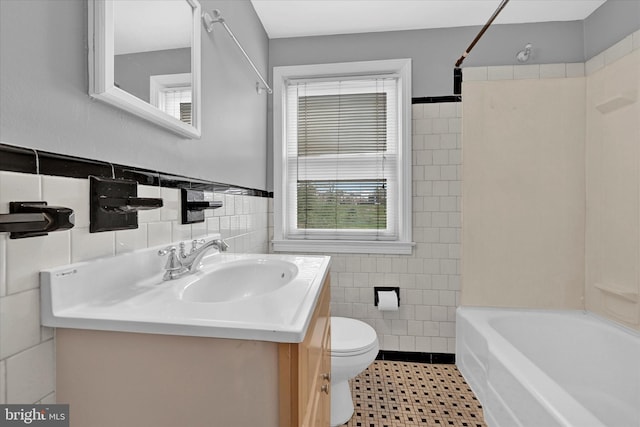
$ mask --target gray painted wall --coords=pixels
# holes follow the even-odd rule
[[[584,20],[585,60],[587,60],[598,54],[618,41],[640,28],[640,0],[608,0],[604,4],[588,17]]]
[[[359,34],[273,39],[269,42],[269,68],[276,66],[402,58],[413,58],[413,97],[451,95],[453,91],[453,69],[456,62],[482,27],[478,26]],[[581,20],[572,22],[507,25],[491,26],[465,61],[463,66],[476,66],[517,64],[515,54],[529,42],[534,43],[535,63],[583,62],[583,33]]]
[[[482,26],[449,28],[340,35],[273,39],[269,41],[269,68],[277,66],[399,58],[413,58],[413,97],[451,95],[453,91],[452,71],[454,64],[480,30]],[[528,64],[538,64],[583,62],[640,28],[640,0],[608,0],[584,21],[551,22],[543,23],[494,25],[489,28],[464,62],[462,66],[518,65],[516,54],[528,43],[534,44],[533,55]]]
[[[150,101],[150,76],[185,73],[191,73],[191,48],[180,48],[178,49],[172,49],[119,55],[115,55],[114,62],[114,80],[120,88],[141,99],[149,103]]]
[[[256,94],[254,74],[222,27],[216,27],[212,34],[202,31],[202,65],[203,115],[202,138],[198,140],[185,139],[139,118],[90,98],[88,94],[87,0],[0,0],[0,140],[5,143],[94,159],[136,166],[259,189],[266,189],[266,144],[267,96]],[[249,1],[200,0],[203,10],[219,9],[260,70],[266,74],[268,59],[268,38]]]

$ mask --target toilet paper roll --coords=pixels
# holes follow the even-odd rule
[[[378,291],[378,310],[383,311],[397,311],[399,306],[397,293],[393,291]]]

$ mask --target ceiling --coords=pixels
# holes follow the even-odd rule
[[[254,7],[269,37],[278,38],[403,30],[433,28],[484,25],[500,4],[502,0],[251,0]],[[605,2],[605,0],[511,0],[493,23],[499,24],[583,20]]]

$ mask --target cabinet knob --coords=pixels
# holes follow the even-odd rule
[[[326,381],[330,381],[331,375],[330,377],[330,373],[323,373],[321,377],[322,377],[322,379]]]
[[[321,391],[327,394],[329,394],[329,385],[327,384],[325,384],[321,386]]]

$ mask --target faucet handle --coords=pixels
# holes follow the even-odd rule
[[[180,258],[186,258],[187,254],[185,250],[185,244],[184,242],[180,242],[179,245],[179,254]]]
[[[183,269],[183,266],[176,253],[177,249],[174,245],[161,250],[157,252],[160,257],[168,254],[167,261],[165,265],[165,275],[164,280],[168,280],[172,278],[174,273],[179,271]]]
[[[176,247],[174,246],[170,246],[168,247],[167,247],[158,251],[158,256],[163,256],[168,254],[171,252],[175,253],[176,249]]]

